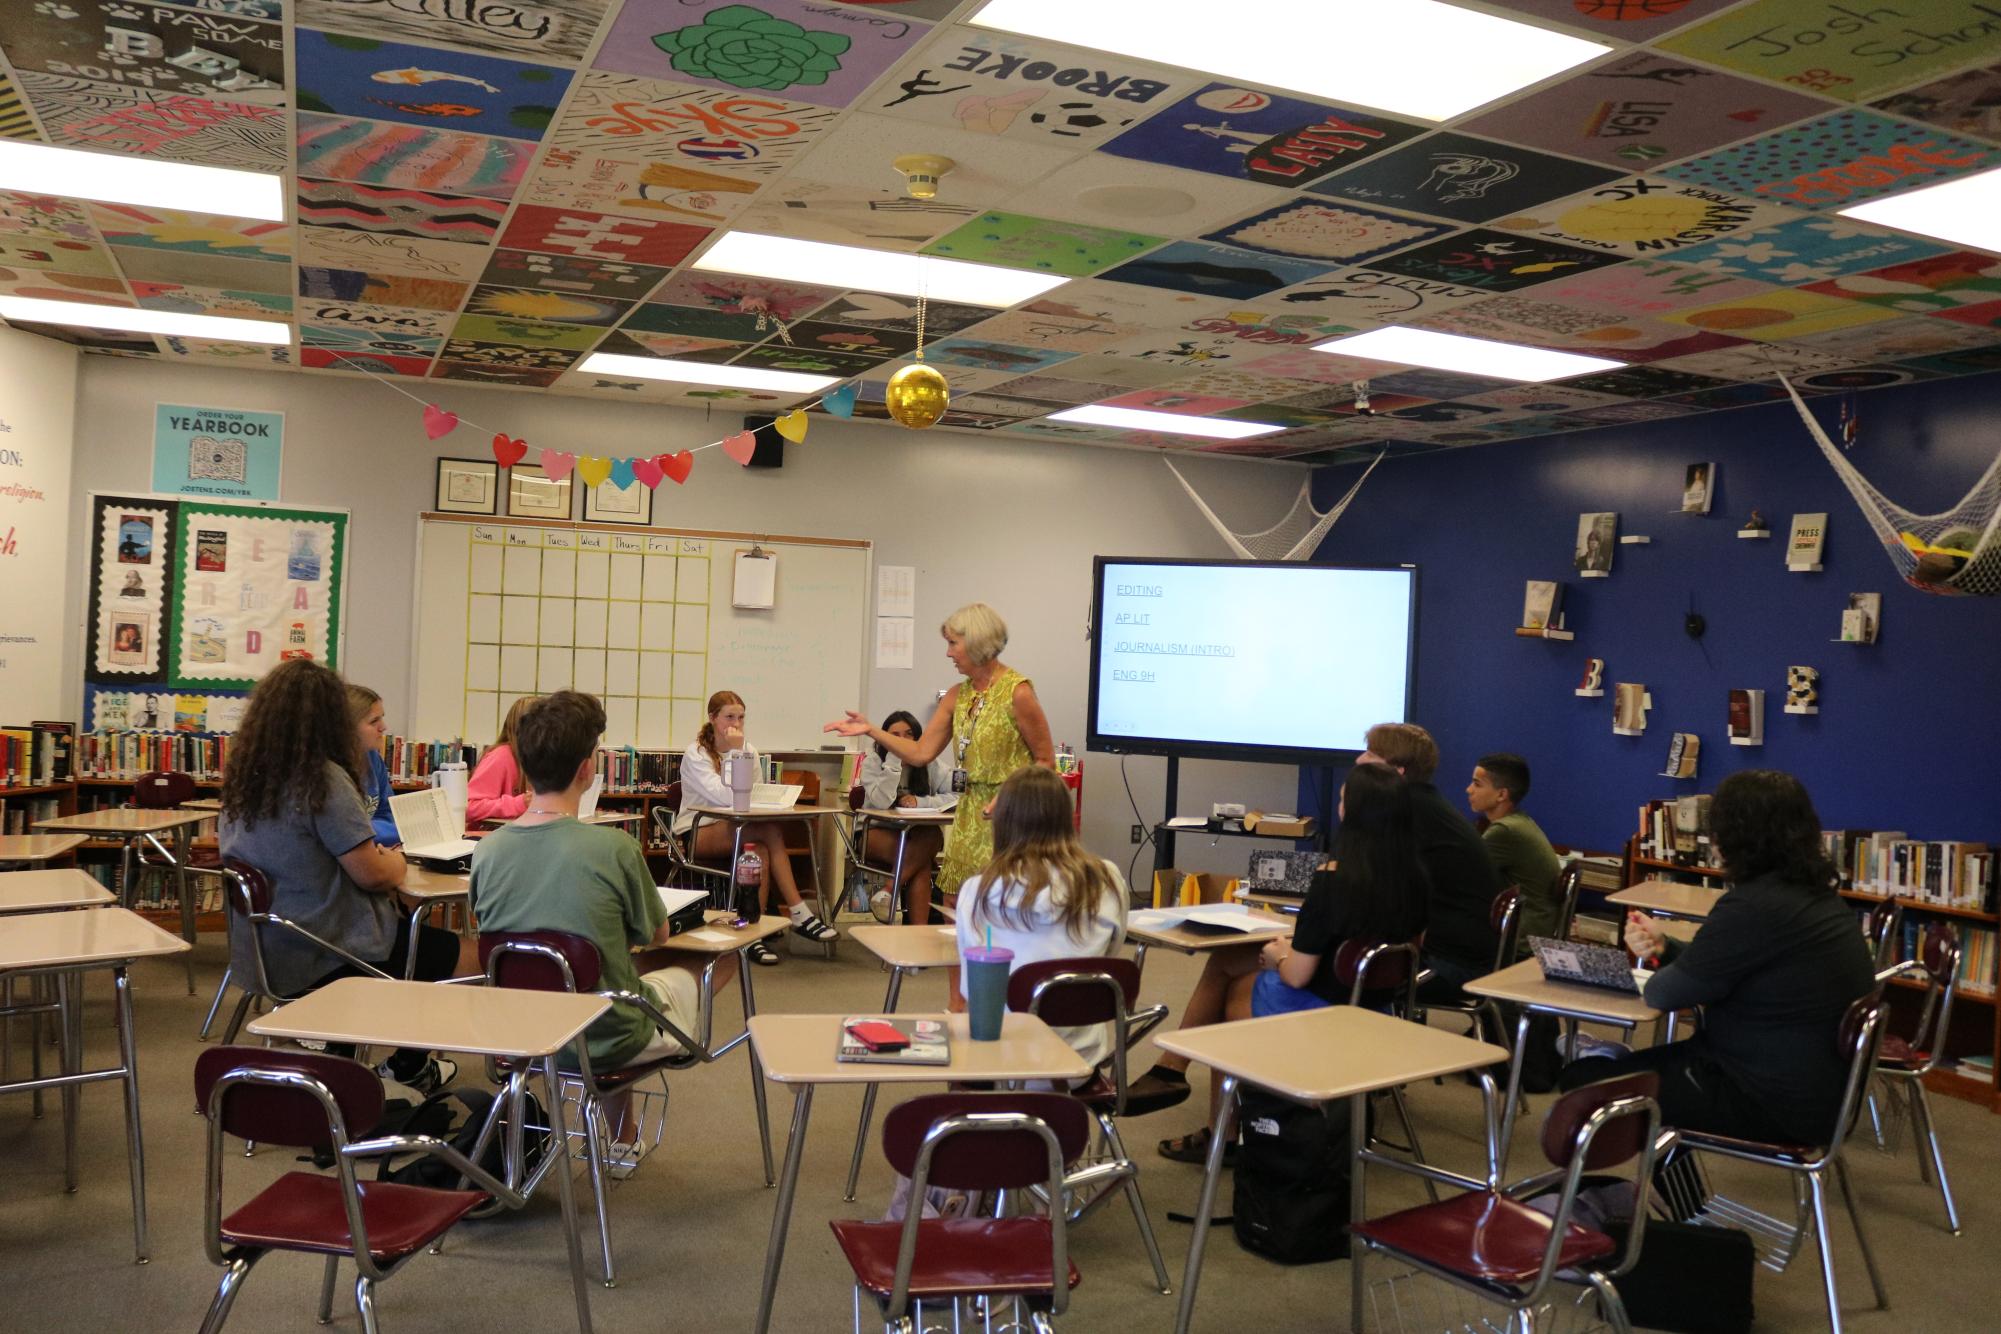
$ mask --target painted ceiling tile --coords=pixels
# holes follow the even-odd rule
[[[1683,159],[1828,110],[1826,101],[1693,65],[1655,52],[1640,51],[1591,68],[1549,88],[1508,103],[1465,124],[1465,130],[1598,161],[1630,172],[1658,162]]]
[[[1742,275],[1781,285],[1797,285],[1945,253],[1946,247],[1832,215],[1802,218],[1775,226],[1737,233],[1724,239],[1677,253],[1676,260],[1717,273]]]
[[[1070,359],[1072,354],[1045,348],[1018,347],[961,336],[930,345],[926,348],[925,359],[947,366],[964,366],[976,369],[1002,371],[1018,375],[1043,369]]]
[[[2001,259],[1975,251],[1955,251],[1851,274],[1808,285],[1806,291],[1908,313],[1946,312],[1956,307],[2001,299]]]
[[[1894,318],[1895,311],[1857,301],[1848,301],[1807,290],[1778,290],[1756,297],[1674,312],[1662,317],[1669,321],[1757,340],[1786,339]]]
[[[622,328],[656,333],[676,334],[689,337],[755,343],[773,332],[772,321],[768,315],[664,304],[648,303],[634,307]]]
[[[2001,303],[1958,307],[1939,318],[1912,316],[1898,320],[1813,335],[1800,340],[1800,345],[1834,355],[1850,357],[1859,361],[1899,361],[1915,357],[1990,345],[2001,340],[2001,328],[1994,327],[1993,316]]]
[[[1020,308],[1026,312],[1063,318],[1145,328],[1175,327],[1215,308],[1215,300],[1187,292],[1095,280],[1077,280],[1054,289]]]
[[[491,254],[486,246],[340,228],[300,227],[297,248],[300,264],[466,281],[477,280]]]
[[[1689,372],[1706,376],[1745,380],[1770,380],[1775,373],[1842,369],[1856,364],[1854,359],[1812,349],[1804,341],[1747,343],[1732,348],[1702,352],[1660,363],[1658,368]]]
[[[470,245],[487,245],[495,238],[508,208],[502,201],[418,190],[383,188],[348,182],[305,179],[297,183],[297,219],[303,225],[338,228],[433,241],[450,241]]]
[[[416,335],[345,324],[322,325],[302,323],[299,332],[301,348],[329,349],[367,354],[374,353],[403,356],[430,356],[439,350],[443,340],[439,335]]]
[[[407,0],[293,0],[297,22],[303,27],[341,30],[365,36],[407,39],[448,47],[483,51],[531,61],[577,62],[585,54],[606,11],[608,0],[533,0],[533,4],[438,3]]]
[[[760,191],[761,177],[687,167],[673,162],[633,162],[552,146],[546,148],[517,196],[520,203],[597,212],[604,214],[714,226],[740,214]]]
[[[1983,373],[2001,369],[2001,346],[1979,349],[1971,349],[1911,359],[1904,364],[1939,375],[1950,376]]]
[[[1140,332],[1136,327],[1086,319],[1082,320],[1037,313],[1031,309],[1021,309],[1002,314],[973,326],[968,333],[977,338],[1030,347],[1047,348],[1076,353],[1093,352]]]
[[[331,348],[301,347],[299,356],[300,364],[312,368],[363,374],[422,378],[428,374],[432,363],[429,356],[349,352]]]
[[[1089,276],[1104,268],[1143,253],[1162,243],[1163,237],[1055,221],[1016,213],[986,212],[922,248],[922,253],[958,260],[1078,277]]]
[[[1570,378],[1564,383],[1578,389],[1609,394],[1623,398],[1653,398],[1675,393],[1685,393],[1716,387],[1723,382],[1714,378],[1681,370],[1666,369],[1658,366],[1633,367]]]
[[[193,361],[244,369],[281,369],[294,364],[290,346],[270,346],[163,335],[159,340],[162,359]]]
[[[502,248],[494,251],[480,280],[487,284],[637,300],[649,294],[666,274],[667,269],[588,257],[546,254]]]
[[[706,229],[675,223],[613,217],[583,211],[524,205],[517,206],[499,242],[508,248],[664,267],[675,266],[711,234]]]
[[[90,204],[89,211],[108,244],[118,247],[181,251],[191,254],[284,263],[292,257],[292,233],[285,224],[117,204]]]
[[[1192,394],[1173,388],[1136,390],[1106,401],[1106,406],[1198,416],[1215,414],[1227,409],[1247,406],[1250,400]]]
[[[1514,11],[1598,36],[1638,43],[1689,24],[1697,19],[1733,3],[1737,0],[1492,0],[1489,8]]]
[[[890,187],[847,186],[790,178],[757,196],[736,218],[737,229],[818,242],[906,252],[916,251],[928,241],[978,215],[980,210],[962,203],[911,200]]]
[[[547,130],[573,76],[568,70],[481,55],[300,28],[295,32],[296,80],[295,97],[299,110],[469,132],[516,140],[539,140]]]
[[[1509,291],[1570,276],[1589,269],[1619,262],[1621,255],[1497,231],[1475,230],[1410,249],[1377,262],[1374,267],[1392,273],[1489,291]]]
[[[1233,361],[1221,367],[1198,367],[1175,381],[1175,387],[1184,391],[1270,403],[1304,393],[1320,391],[1325,386],[1315,381],[1262,375],[1249,370],[1232,368],[1243,363]]]
[[[837,120],[839,112],[755,91],[721,90],[679,82],[665,82],[599,70],[585,73],[545,142],[578,153],[645,163],[666,163],[700,172],[768,176],[783,170]]]
[[[1782,84],[1801,87],[1845,101],[1860,101],[1943,72],[2001,46],[2001,20],[1987,0],[1902,0],[1894,4],[1836,3],[1832,0],[1754,0],[1750,3],[1658,42],[1659,47]]]
[[[103,272],[92,274],[53,271],[19,264],[0,268],[0,293],[41,299],[66,300],[129,307],[135,304],[127,293],[126,286],[112,271],[107,260]],[[0,265],[7,265],[7,261],[0,258]]]
[[[508,364],[493,360],[464,361],[440,359],[430,370],[430,378],[529,388],[550,388],[563,373],[560,367],[545,367],[526,364]]]
[[[1539,414],[1569,411],[1587,407],[1600,406],[1616,401],[1614,396],[1578,389],[1566,382],[1514,385],[1465,396],[1464,401],[1486,405],[1503,411]]]
[[[2001,66],[1990,66],[1954,74],[1938,81],[1871,103],[1878,110],[1931,124],[1954,134],[1974,136],[1992,141],[2001,140]]]
[[[1389,273],[1367,268],[1355,268],[1314,279],[1257,299],[1256,306],[1267,309],[1310,312],[1351,327],[1401,323],[1489,297],[1490,293],[1474,288]]]
[[[701,361],[724,364],[748,348],[751,344],[723,339],[673,333],[659,333],[628,327],[610,333],[594,350],[607,353]]]
[[[157,282],[134,282],[130,286],[140,308],[180,313],[213,315],[227,317],[268,319],[289,317],[293,310],[293,300],[288,294],[278,293],[228,291]]]
[[[840,324],[915,333],[919,326],[920,304],[927,337],[939,337],[977,325],[997,313],[991,308],[938,302],[921,303],[915,298],[873,293],[848,292],[815,312],[816,318]]]
[[[511,320],[548,321],[572,325],[603,327],[617,323],[629,310],[631,303],[622,300],[533,289],[493,286],[478,286],[465,306],[464,314],[500,317]]]
[[[1722,194],[1715,190],[1659,178],[1632,177],[1495,222],[1497,228],[1624,255],[1667,258],[1720,237],[1793,219],[1794,211],[1773,204]]]
[[[801,319],[786,326],[783,334],[773,340],[795,348],[869,358],[871,362],[878,362],[888,357],[909,355],[916,346],[916,334],[890,329],[875,329]]]
[[[39,142],[43,137],[37,129],[29,106],[16,86],[8,77],[4,71],[0,71],[0,138]]]
[[[890,355],[885,348],[863,353],[844,353],[823,348],[785,343],[774,339],[747,350],[736,358],[731,364],[798,373],[848,377],[883,363]]]
[[[438,279],[301,266],[298,271],[299,296],[407,308],[455,310],[462,304],[467,290],[467,284]]]
[[[594,68],[731,89],[774,93],[824,106],[845,108],[925,37],[931,25],[795,0],[759,0],[758,4],[720,3],[716,0],[627,0],[593,61]]]
[[[1240,368],[1250,373],[1281,378],[1311,380],[1326,384],[1347,384],[1406,368],[1398,364],[1302,349],[1245,359]],[[1298,403],[1302,400],[1294,395],[1286,401]]]
[[[572,364],[581,355],[581,351],[543,345],[531,346],[513,344],[476,342],[468,339],[454,338],[444,343],[439,359],[474,366],[542,371],[562,369]]]
[[[1676,262],[1648,259],[1638,259],[1593,270],[1538,287],[1535,299],[1568,305],[1622,319],[1650,317],[1678,308],[1713,303],[1722,299],[1753,296],[1769,290],[1770,284],[1734,277],[1680,261],[1679,254]]]
[[[400,308],[300,297],[296,306],[297,317],[302,327],[331,331],[348,330],[357,338],[378,338],[408,343],[429,342],[433,349],[451,329],[454,319],[449,311]]]
[[[282,107],[254,105],[180,92],[121,87],[65,75],[25,72],[18,75],[18,84],[56,144],[157,157],[164,160],[260,171],[282,171],[287,164],[289,138],[286,115]]]
[[[1392,373],[1372,379],[1372,390],[1378,388],[1390,393],[1414,396],[1437,400],[1459,400],[1505,387],[1509,382],[1505,380],[1420,368]]]
[[[1191,242],[1175,242],[1102,274],[1106,280],[1165,288],[1211,298],[1249,300],[1327,272],[1331,264],[1259,254],[1237,248]]]
[[[300,113],[297,118],[297,171],[302,176],[506,199],[513,197],[535,152],[531,143],[434,128],[391,124],[373,120]]]
[[[0,27],[8,60],[16,72],[66,75],[99,83],[269,106],[284,105],[285,34],[280,24],[166,4],[130,3],[125,0],[0,0]]]
[[[780,325],[802,318],[824,306],[839,294],[838,289],[730,274],[686,271],[665,283],[654,295],[652,300],[672,305],[698,307],[735,315],[750,315],[762,321],[761,334],[775,332]]]
[[[1180,236],[1209,231],[1229,221],[1276,206],[1291,197],[1288,192],[1276,187],[1215,177],[1193,176],[1177,168],[1098,152],[1076,159],[1007,195],[1006,204],[1013,211],[1101,227]],[[947,193],[956,193],[956,183],[948,176]]]
[[[0,235],[24,240],[37,238],[58,239],[94,243],[97,237],[89,213],[82,202],[52,195],[39,195],[0,190]]]
[[[927,43],[901,63],[858,107],[872,112],[984,133],[1094,147],[1181,98],[1197,81],[1197,76],[1127,60],[1112,53],[1063,46],[1041,39],[957,25],[935,30]]]
[[[929,206],[976,209],[930,233],[933,237],[986,209],[1015,206],[1013,198],[1024,182],[1035,180],[1082,157],[1085,150],[1069,144],[1001,137],[852,111],[816,142],[805,160],[789,173],[784,186],[806,181],[847,191],[883,190],[892,199],[906,199],[906,179],[891,166],[896,157],[908,154],[942,155],[955,163],[941,184],[937,200],[906,202],[905,209]]]
[[[1313,192],[1465,222],[1484,222],[1616,179],[1620,172],[1460,133],[1441,132],[1333,175],[1313,186]]]
[[[1453,229],[1446,225],[1392,215],[1339,202],[1301,199],[1273,207],[1209,233],[1206,239],[1262,253],[1335,264],[1353,264],[1439,236]]]
[[[1298,187],[1413,138],[1423,131],[1417,125],[1221,83],[1211,83],[1104,145],[1111,154],[1276,186]]]
[[[458,319],[452,331],[453,339],[479,343],[529,348],[581,351],[592,347],[603,335],[602,328],[556,323],[535,319],[514,319],[496,316],[465,314]]]
[[[1063,407],[1093,402],[1126,392],[1122,386],[1068,380],[1037,373],[1003,382],[989,392],[1000,395],[1047,402]]]
[[[1842,110],[1660,171],[1665,177],[1741,196],[1813,210],[1845,207],[1886,193],[1938,182],[1958,172],[1987,165],[2001,155],[1997,148],[1863,110]]]
[[[1157,387],[1178,380],[1186,367],[1179,364],[1169,364],[1132,357],[1112,356],[1100,353],[1082,355],[1037,371],[1050,377],[1069,379],[1096,385],[1112,385],[1124,388]]]
[[[1933,373],[1907,365],[1875,365],[1842,370],[1811,373],[1797,378],[1792,382],[1804,393],[1848,393],[1935,378]]]

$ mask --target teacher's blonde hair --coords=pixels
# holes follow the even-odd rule
[[[940,627],[941,633],[960,638],[972,663],[982,664],[996,659],[1007,644],[1008,634],[1005,622],[993,608],[981,602],[975,602],[961,607],[948,616]]]

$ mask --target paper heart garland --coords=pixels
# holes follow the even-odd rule
[[[629,461],[629,469],[632,476],[650,490],[655,489],[664,477],[664,472],[660,462],[656,459],[638,458]]]
[[[859,385],[853,381],[823,395],[822,406],[831,414],[841,418],[851,418],[858,395]]]
[[[684,484],[691,473],[694,463],[694,457],[691,451],[682,450],[672,454],[662,454],[654,460],[665,475],[679,485]]]
[[[423,413],[423,424],[427,438],[434,441],[456,429],[459,419],[456,413],[444,410],[434,404],[426,404]]]
[[[755,437],[751,431],[745,430],[726,437],[720,442],[721,448],[732,459],[741,465],[747,466],[755,452]]]
[[[492,453],[500,466],[511,467],[522,459],[527,451],[525,441],[519,438],[511,438],[503,433],[496,433],[492,442]]]
[[[634,465],[636,461],[629,459],[620,459],[613,461],[610,471],[610,479],[613,484],[622,490],[632,485],[636,477]]]
[[[570,453],[545,448],[541,453],[541,465],[549,480],[559,482],[569,475],[576,462],[576,457]]]
[[[796,409],[777,418],[774,424],[776,429],[781,436],[792,443],[799,443],[806,437],[808,425],[808,418],[804,410]]]
[[[610,475],[612,468],[612,461],[609,457],[593,456],[586,456],[576,460],[576,472],[585,485],[594,488],[603,483]]]

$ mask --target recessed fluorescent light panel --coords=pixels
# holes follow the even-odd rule
[[[1838,210],[1839,215],[1989,251],[2001,250],[2001,169],[1995,169]]]
[[[805,394],[840,383],[840,378],[726,365],[718,365],[671,359],[594,352],[578,368],[589,373],[729,388],[762,389]]]
[[[126,332],[181,336],[211,340],[277,345],[289,345],[291,334],[288,324],[272,321],[124,308],[67,301],[0,295],[0,317],[14,323],[30,322]]]
[[[734,231],[722,236],[692,267],[696,269],[990,307],[1004,308],[1035,297],[1069,281],[1067,277],[916,255]]]
[[[968,20],[977,25],[1206,72],[1221,78],[1296,91],[1317,99],[1436,121],[1455,116],[1603,55],[1609,45],[1433,0],[1230,0],[1145,0],[1144,4],[1067,0],[990,0]]]
[[[1346,337],[1313,346],[1313,350],[1385,362],[1523,382],[1543,382],[1599,371],[1622,369],[1624,362],[1397,326]]]
[[[0,140],[0,188],[28,194],[60,195],[97,201],[279,222],[286,219],[283,179],[279,175]]]
[[[1230,440],[1246,439],[1283,430],[1282,426],[1262,423],[1229,421],[1186,415],[1095,405],[1089,405],[1049,414],[1048,420]]]

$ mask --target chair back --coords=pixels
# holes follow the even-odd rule
[[[1891,898],[1874,906],[1862,916],[1862,931],[1868,943],[1873,966],[1880,969],[1890,964],[1900,935],[1903,904]]]
[[[1419,968],[1420,950],[1417,941],[1374,943],[1348,939],[1337,948],[1334,963],[1335,982],[1350,986],[1350,1005],[1362,1005],[1365,992],[1403,989],[1404,995],[1392,1007],[1406,1014],[1415,1013],[1415,986]]]
[[[1559,915],[1553,929],[1554,939],[1568,939],[1583,883],[1585,865],[1580,861],[1573,861],[1562,869],[1555,883],[1555,889],[1559,902]]]
[[[782,770],[778,780],[783,784],[796,784],[801,785],[800,804],[809,805],[818,805],[822,790],[822,778],[817,772],[806,770]]]
[[[1921,1076],[1930,1072],[1942,1055],[1950,1024],[1950,1018],[1963,948],[1958,930],[1952,923],[1935,921],[1926,925],[1919,937],[1917,959],[1927,974],[1927,990],[1909,1044],[1918,1063],[1915,1073]]]
[[[219,871],[225,880],[225,904],[230,912],[248,918],[266,914],[272,910],[273,892],[268,879],[259,868],[235,858],[225,858]],[[190,866],[190,870],[201,870]]]
[[[1122,957],[1090,956],[1037,961],[1020,966],[1009,977],[1007,1000],[1009,1010],[1036,1015],[1051,1025],[1067,1027],[1120,1022],[1129,1008],[1138,1000],[1139,968],[1134,960]]]
[[[242,921],[241,936],[250,955],[247,960],[232,959],[231,980],[249,995],[278,999],[269,981],[263,950],[262,924],[271,917],[273,893],[268,879],[259,868],[235,858],[227,858],[218,866],[188,865],[185,869],[190,876],[213,877],[221,882],[223,899],[228,917]],[[230,933],[232,957],[239,934],[233,928]]]
[[[194,778],[187,773],[176,771],[151,771],[134,780],[133,805],[143,809],[170,809],[182,806],[195,797],[197,790]]]
[[[1862,1097],[1871,1076],[1880,1042],[1886,1005],[1879,987],[1851,1003],[1837,1027],[1836,1050],[1849,1061],[1850,1067],[1842,1099],[1825,1148],[1827,1158],[1834,1157],[1853,1129],[1861,1107]]]
[[[206,1049],[198,1055],[193,1079],[198,1110],[217,1121],[223,1131],[239,1138],[283,1146],[327,1149],[337,1128],[344,1137],[365,1136],[374,1130],[382,1118],[384,1099],[381,1079],[366,1066],[351,1058],[229,1044]]]
[[[482,932],[478,939],[478,954],[490,985],[516,989],[564,992],[591,992],[597,989],[601,974],[601,958],[595,943],[584,936],[567,932],[545,930],[524,932]]]
[[[1520,889],[1510,885],[1497,895],[1490,908],[1490,925],[1497,939],[1497,949],[1494,971],[1498,972],[1514,961],[1517,945],[1517,931],[1520,913]]]
[[[1658,1073],[1640,1072],[1591,1083],[1563,1095],[1545,1116],[1540,1147],[1552,1165],[1563,1169],[1563,1181],[1541,1270],[1532,1290],[1538,1293],[1554,1277],[1563,1241],[1585,1173],[1634,1161],[1635,1212],[1621,1257],[1607,1273],[1613,1277],[1628,1271],[1639,1257],[1656,1154],[1661,1145]]]
[[[926,1169],[929,1184],[964,1191],[989,1191],[1049,1184],[1053,1164],[1059,1192],[1062,1170],[1081,1155],[1089,1138],[1090,1118],[1084,1105],[1066,1094],[1043,1092],[951,1092],[914,1097],[893,1108],[885,1119],[881,1136],[886,1157],[896,1172],[916,1179],[920,1165]]]
[[[866,790],[865,785],[857,781],[848,789],[847,798],[849,811],[858,811],[864,808]]]

